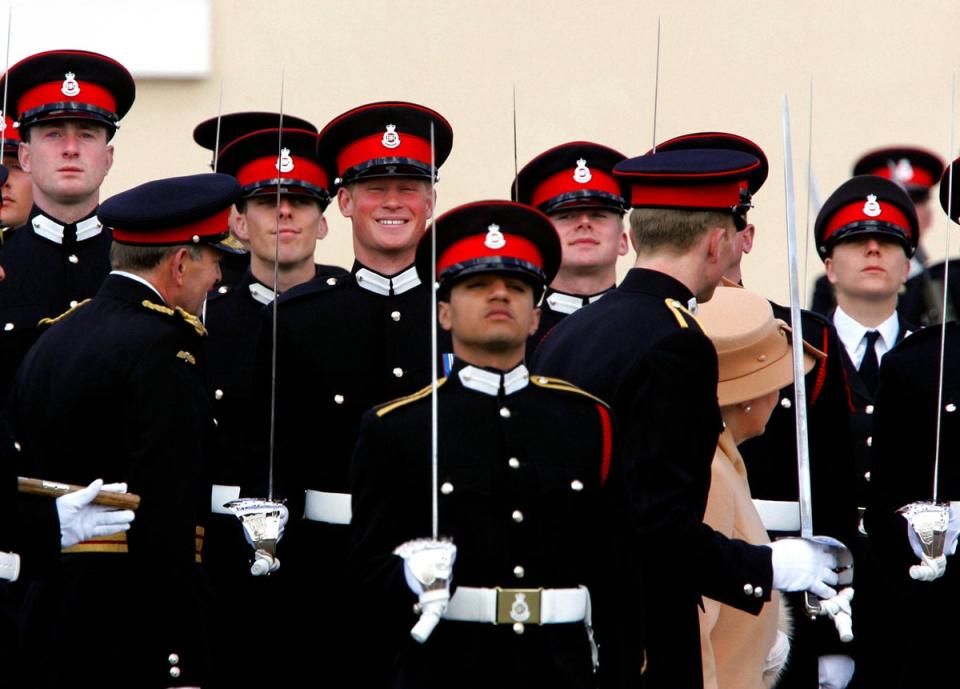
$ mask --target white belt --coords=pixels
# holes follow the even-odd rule
[[[461,586],[455,591],[442,617],[448,620],[502,624],[524,623],[529,624],[549,624],[583,622],[590,624],[590,597],[586,587],[563,589],[478,588]]]
[[[20,568],[20,558],[18,554],[14,553],[9,553],[0,551],[0,580],[4,580],[12,582],[16,581],[18,577]]]
[[[754,506],[759,514],[764,526],[767,531],[784,532],[799,532],[801,527],[799,505],[798,501],[785,501],[753,499]]]
[[[305,495],[304,518],[313,521],[342,525],[350,524],[352,515],[351,500],[351,495],[346,493],[335,493],[311,490],[307,489]]]
[[[211,513],[218,514],[232,515],[232,512],[224,507],[225,504],[239,498],[241,490],[240,486],[233,486],[213,484],[211,490]]]

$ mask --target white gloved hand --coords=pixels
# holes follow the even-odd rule
[[[956,553],[960,531],[960,503],[952,501],[949,512],[949,519],[944,542],[944,555],[936,557],[931,557],[925,554],[920,539],[911,524],[907,522],[907,534],[909,543],[914,554],[921,560],[920,564],[911,566],[909,572],[911,578],[918,581],[930,582],[944,575],[946,568],[946,557]]]
[[[852,623],[852,613],[851,602],[854,596],[854,589],[850,587],[845,587],[835,597],[820,601],[820,609],[819,614],[829,616],[834,623],[842,642],[847,643],[853,640]]]
[[[909,576],[916,581],[930,582],[939,578],[945,574],[946,566],[946,555],[933,558],[921,553],[920,556],[921,564],[909,566]]]
[[[819,689],[845,689],[853,677],[855,669],[855,662],[852,657],[845,655],[823,655],[818,657],[819,675]]]
[[[420,619],[411,631],[411,636],[419,643],[423,643],[427,640],[446,609],[450,598],[450,589],[453,574],[452,570],[457,554],[457,548],[452,542],[432,539],[419,539],[399,545],[393,553],[403,558],[405,580],[409,588],[418,595],[418,603],[420,611]]]
[[[68,547],[87,540],[127,531],[136,514],[130,510],[119,510],[114,508],[91,504],[101,490],[108,492],[125,493],[127,489],[126,483],[104,484],[102,479],[97,479],[85,488],[56,498],[56,506],[61,532],[61,547]]]
[[[818,542],[799,538],[784,538],[767,545],[772,549],[773,588],[783,591],[809,591],[824,599],[832,598],[838,594],[831,586],[838,583],[838,574],[834,571],[838,565],[836,551],[829,546]]]

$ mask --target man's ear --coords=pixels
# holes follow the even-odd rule
[[[745,254],[749,254],[752,249],[755,236],[755,226],[752,224],[748,224],[745,229],[741,231],[742,238],[741,240],[742,252]]]
[[[24,172],[29,173],[31,172],[30,167],[30,144],[22,141],[18,148],[18,156],[21,168]]]
[[[706,248],[707,259],[710,263],[714,263],[719,260],[722,243],[726,238],[726,228],[719,226],[708,229],[707,235]]]
[[[438,301],[438,322],[442,329],[449,332],[452,328],[452,320],[450,314],[450,304],[445,301]]]
[[[531,336],[535,334],[539,327],[542,312],[540,307],[534,307],[532,315],[532,322],[531,327],[527,336]]]
[[[349,189],[342,185],[337,192],[337,202],[342,216],[346,218],[351,218],[354,211],[354,205],[352,195]]]
[[[835,270],[832,258],[828,257],[824,259],[825,272],[829,283],[834,286],[837,282]]]

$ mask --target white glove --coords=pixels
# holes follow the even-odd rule
[[[845,655],[824,655],[818,657],[819,673],[819,689],[845,689],[853,677],[855,669],[855,662],[852,657]]]
[[[420,611],[420,619],[410,632],[417,643],[424,643],[438,623],[450,600],[450,587],[452,580],[452,569],[456,558],[457,548],[452,542],[429,539],[417,539],[398,546],[393,553],[403,558],[405,579],[409,588],[418,595],[418,603]]]
[[[828,615],[834,623],[842,642],[847,643],[853,640],[851,602],[854,596],[854,589],[850,587],[845,587],[835,597],[820,601],[820,615]]]
[[[772,549],[773,588],[783,591],[809,591],[824,599],[832,598],[838,594],[831,586],[838,583],[838,575],[834,570],[839,566],[835,549],[825,544],[801,538],[784,538],[767,545]]]
[[[56,498],[56,507],[60,524],[61,536],[61,547],[68,547],[87,540],[127,531],[135,517],[134,511],[119,509],[91,504],[101,490],[106,492],[125,493],[127,489],[126,483],[103,484],[102,479],[97,479],[85,488]]]
[[[960,532],[960,503],[955,501],[950,504],[949,519],[944,544],[944,555],[937,557],[931,557],[925,554],[921,543],[916,531],[908,521],[907,528],[908,541],[914,554],[921,560],[921,564],[911,566],[909,572],[910,577],[915,580],[927,582],[932,581],[944,575],[946,568],[946,557],[956,553]]]
[[[255,549],[253,562],[250,569],[251,575],[256,576],[265,576],[276,572],[280,566],[279,558],[265,550],[256,548],[254,541],[248,530],[244,527],[243,532],[248,543]],[[278,543],[282,537],[284,530],[289,518],[289,511],[287,507],[282,504],[275,505],[280,517],[278,534],[275,541]]]

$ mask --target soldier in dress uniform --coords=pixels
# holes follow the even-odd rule
[[[0,207],[0,232],[2,236],[1,244],[11,237],[15,229],[23,225],[29,217],[33,203],[32,186],[30,175],[23,171],[20,165],[18,154],[20,142],[19,128],[11,116],[4,116],[3,141],[3,165],[8,171],[8,177],[2,187],[2,207]]]
[[[247,429],[257,425],[254,373],[257,341],[265,307],[273,303],[274,264],[277,257],[277,278],[280,294],[316,277],[347,274],[342,268],[314,264],[314,254],[318,241],[326,237],[327,225],[323,214],[330,200],[331,175],[316,160],[316,129],[307,122],[307,128],[282,129],[282,151],[280,129],[259,129],[240,136],[229,130],[234,139],[220,151],[218,171],[237,177],[244,191],[236,207],[235,236],[249,246],[249,268],[233,289],[222,286],[209,297],[206,307],[208,389],[217,421],[218,448],[212,463],[211,515],[206,535],[204,562],[216,591],[217,618],[222,621],[250,622],[253,614],[266,611],[270,625],[273,605],[260,605],[248,612],[250,600],[274,600],[273,582],[251,581],[249,566],[252,551],[246,544],[239,521],[222,505],[238,497],[248,472]],[[249,650],[229,633],[215,637],[219,674],[218,681],[228,687],[240,681],[255,681],[251,673],[264,672],[263,679],[269,681],[273,670],[267,665],[250,665],[245,655]],[[253,456],[253,466],[265,472],[266,457]],[[237,130],[239,114],[228,120]],[[279,229],[279,256],[276,244]]]
[[[417,391],[430,380],[430,291],[414,266],[415,250],[434,208],[432,177],[450,153],[453,132],[443,116],[423,106],[398,101],[363,105],[338,116],[321,131],[318,142],[320,162],[334,170],[338,180],[337,200],[340,212],[352,222],[355,263],[347,277],[321,276],[284,294],[278,302],[276,349],[276,426],[274,495],[287,500],[292,520],[278,552],[283,565],[277,575],[286,581],[283,590],[289,601],[282,607],[291,624],[311,623],[317,634],[288,640],[289,658],[281,665],[291,671],[291,682],[298,685],[314,665],[317,648],[324,648],[326,682],[375,687],[378,680],[361,674],[375,669],[353,639],[361,623],[368,645],[376,647],[375,632],[356,609],[365,602],[338,595],[317,596],[317,591],[347,592],[353,584],[344,564],[349,546],[350,498],[348,484],[349,463],[363,412],[377,404]],[[271,327],[264,326],[257,356],[258,397],[266,408],[271,396]],[[266,494],[268,428],[261,426],[252,445],[262,449],[249,494]],[[430,126],[435,132],[435,160],[431,161]]]
[[[519,171],[512,188],[512,199],[537,208],[550,217],[560,237],[563,254],[561,265],[556,277],[545,293],[538,330],[527,342],[528,355],[532,355],[540,341],[563,317],[599,299],[616,285],[616,259],[627,254],[628,246],[623,221],[626,203],[621,185],[612,175],[613,167],[627,157],[613,149],[594,143],[578,141],[557,146],[537,156]]]
[[[264,129],[278,129],[281,125],[286,129],[299,129],[316,133],[317,129],[312,123],[294,116],[279,113],[256,111],[252,112],[247,111],[224,114],[205,120],[196,126],[193,132],[193,139],[197,144],[211,152],[210,168],[217,172],[217,157],[226,146],[240,137]],[[234,232],[237,213],[233,212],[230,219],[231,235],[237,243],[248,250],[234,253],[226,253],[221,261],[222,279],[218,289],[224,292],[237,284],[247,272],[250,262],[249,248]]]
[[[955,555],[960,519],[957,502],[960,498],[960,425],[957,412],[960,396],[960,333],[955,322],[947,323],[943,347],[942,396],[940,387],[941,327],[925,328],[910,336],[883,357],[877,394],[869,501],[865,521],[871,553],[881,568],[889,593],[874,621],[877,638],[887,637],[891,652],[878,661],[875,676],[882,676],[882,686],[894,688],[924,686],[953,686],[958,673],[953,662],[957,640],[956,625],[960,615],[960,570],[955,557],[921,559],[919,543],[909,537],[907,521],[897,511],[909,503],[934,499],[952,504],[945,540],[945,555]],[[941,179],[940,202],[954,222],[960,222],[960,185],[956,184],[960,161],[954,161]],[[950,169],[954,175],[952,203],[948,193]],[[938,488],[934,486],[935,465],[939,455]]]
[[[897,313],[897,296],[907,276],[910,258],[916,250],[919,233],[914,205],[905,191],[893,181],[870,175],[861,175],[845,182],[827,199],[816,220],[814,232],[818,252],[825,264],[827,278],[834,290],[838,302],[831,318],[843,346],[836,353],[843,365],[852,405],[851,425],[854,439],[857,485],[856,500],[861,512],[867,503],[870,475],[870,447],[872,443],[875,395],[880,363],[887,352],[915,328]],[[870,687],[881,683],[886,672],[885,650],[896,654],[895,639],[876,637],[876,616],[885,614],[884,605],[888,597],[867,549],[863,529],[855,547],[857,597],[854,606],[857,636],[856,655],[857,686]]]
[[[80,668],[89,668],[101,687],[144,687],[199,686],[207,680],[205,585],[197,560],[203,533],[196,527],[210,501],[203,480],[206,440],[213,425],[202,372],[204,328],[197,317],[207,292],[219,277],[219,253],[211,245],[223,238],[230,207],[239,197],[239,184],[231,176],[206,174],[151,182],[113,197],[98,210],[102,223],[112,230],[111,262],[114,268],[94,297],[57,318],[27,355],[11,390],[11,421],[29,474],[82,485],[100,475],[120,482],[142,498],[132,529],[113,537],[75,537],[67,542],[62,517],[63,549],[55,565],[34,583],[25,620],[24,687],[59,687],[74,681]],[[97,481],[87,491],[97,492]]]
[[[430,232],[435,232],[440,326],[451,332],[456,362],[449,376],[437,382],[438,533],[454,543],[453,596],[438,625],[422,644],[405,635],[393,663],[393,687],[596,687],[591,649],[599,641],[601,677],[608,686],[616,686],[614,606],[629,607],[629,598],[614,588],[622,582],[612,548],[617,513],[624,513],[621,470],[613,455],[612,415],[604,402],[564,381],[537,375],[523,364],[526,340],[537,329],[537,301],[560,264],[561,245],[549,218],[530,207],[509,201],[487,201],[463,205],[442,215],[418,247],[417,264],[425,278],[432,273]],[[377,602],[379,615],[402,621],[407,631],[418,621],[413,610],[425,587],[418,573],[436,566],[437,551],[427,550],[406,560],[394,554],[394,548],[431,532],[431,385],[413,394],[377,407],[365,414],[352,466],[354,557],[367,594]],[[622,686],[638,686],[643,657],[642,646],[633,646],[630,660],[633,682]],[[633,608],[633,626],[642,622]]]
[[[895,146],[870,151],[857,160],[852,171],[853,176],[872,175],[888,179],[902,186],[914,202],[921,240],[933,223],[933,210],[930,199],[931,190],[936,185],[944,170],[944,163],[940,156],[928,150],[913,146]],[[919,245],[910,260],[908,278],[899,295],[898,310],[907,321],[922,326],[940,323],[943,314],[942,297],[943,263],[927,267],[924,249]],[[819,277],[815,283],[811,309],[829,318],[836,303],[836,295],[826,275]]]
[[[802,326],[804,341],[826,354],[805,377],[806,386],[814,524],[816,533],[835,537],[845,543],[855,543],[857,518],[854,496],[854,468],[849,423],[849,403],[843,370],[837,354],[842,347],[835,331],[827,319],[808,311],[802,311]],[[781,391],[779,403],[772,414],[763,435],[744,441],[739,448],[750,476],[751,492],[761,516],[772,538],[799,535],[799,518],[794,393],[792,385]],[[850,645],[841,643],[833,624],[827,619],[810,620],[807,616],[797,615],[790,661],[779,683],[782,688],[814,686],[821,674],[841,688],[848,681],[852,665]],[[721,132],[702,132],[679,136],[658,145],[657,152],[693,148],[741,151],[755,156],[761,163],[748,181],[752,199],[767,179],[768,163],[764,152],[755,142],[736,134]],[[745,214],[746,228],[737,235],[737,259],[724,274],[725,281],[742,284],[742,254],[750,254],[755,238],[755,228]],[[790,308],[771,302],[776,317],[791,323]],[[794,609],[802,609],[802,595],[787,595]]]
[[[122,65],[108,57],[87,51],[60,50],[35,54],[13,65],[0,81],[0,90],[7,88],[9,110],[18,118],[20,135],[19,158],[22,168],[32,178],[33,206],[23,231],[15,231],[0,252],[0,264],[6,269],[6,279],[0,285],[0,395],[5,395],[16,368],[38,335],[37,324],[40,319],[55,316],[80,301],[93,296],[110,269],[109,259],[110,237],[96,217],[101,183],[113,164],[113,148],[110,141],[133,102],[136,88],[132,77]]]
[[[703,524],[711,463],[721,427],[716,391],[718,373],[716,352],[694,317],[697,300],[709,299],[721,278],[739,258],[737,231],[745,229],[750,199],[749,183],[762,164],[758,158],[742,151],[694,149],[659,152],[617,164],[613,173],[630,183],[636,223],[631,229],[631,240],[637,253],[636,265],[616,289],[597,303],[566,318],[540,346],[534,364],[540,371],[568,378],[597,396],[610,400],[621,424],[624,467],[635,532],[633,546],[643,553],[671,553],[670,565],[648,559],[643,565],[648,664],[645,686],[702,687],[698,606],[701,594],[757,615],[772,590],[817,590],[821,595],[834,593],[836,558],[817,545],[801,539],[787,539],[768,545],[752,545],[722,536]]]

